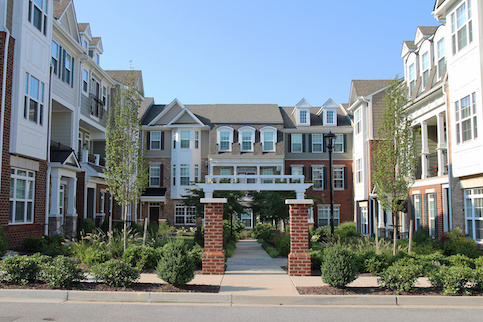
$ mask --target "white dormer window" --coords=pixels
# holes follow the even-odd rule
[[[298,116],[297,125],[310,125],[310,111],[306,109],[299,109],[297,112]]]
[[[221,152],[228,152],[232,150],[233,136],[233,129],[229,127],[222,127],[217,130],[217,136],[218,150]]]
[[[98,65],[100,64],[100,56],[97,52],[95,55],[95,60]]]
[[[253,151],[253,147],[255,135],[255,129],[251,127],[243,127],[239,129],[240,137],[240,148],[242,152],[251,152]]]
[[[300,123],[303,124],[307,123],[307,111],[301,110],[303,111],[298,112],[300,113]]]
[[[277,144],[276,137],[277,131],[275,128],[271,127],[265,127],[260,130],[261,133],[262,149],[263,152],[274,152],[275,150],[276,142]]]
[[[324,125],[337,125],[336,122],[336,114],[335,110],[331,109],[328,109],[324,110]]]
[[[422,86],[423,90],[426,86],[429,78],[429,54],[430,53],[426,52],[422,55],[422,71],[423,69],[422,78],[423,84]]]
[[[86,51],[88,50],[88,44],[86,40],[83,40],[83,46]]]
[[[438,79],[442,79],[440,78],[443,77],[443,73],[445,68],[445,49],[444,38],[443,38],[437,42],[438,63]]]
[[[409,67],[409,91],[410,95],[412,95],[414,91],[415,87],[415,65],[413,64],[412,63]]]

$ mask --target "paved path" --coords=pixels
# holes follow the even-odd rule
[[[227,293],[247,295],[299,295],[291,279],[288,275],[281,267],[287,264],[287,258],[271,258],[263,249],[260,244],[253,240],[242,240],[237,243],[234,256],[227,260],[227,268],[221,283],[220,294]]]

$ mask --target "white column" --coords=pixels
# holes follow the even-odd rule
[[[76,194],[77,178],[69,178],[68,181],[68,200],[67,211],[67,215],[71,216],[75,216],[76,214]]]
[[[421,122],[421,138],[422,142],[421,157],[421,166],[422,172],[421,179],[425,179],[428,175],[427,170],[428,172],[428,161],[427,156],[429,153],[428,142],[428,138],[427,123],[428,122],[425,121]]]
[[[384,212],[380,203],[378,201],[377,205],[378,221],[378,228],[385,228],[384,217]]]
[[[52,169],[51,176],[51,189],[50,212],[49,216],[52,217],[58,216],[60,212],[59,207],[59,203],[60,181],[60,176],[57,169]]]
[[[447,148],[444,128],[444,124],[445,118],[444,113],[439,113],[437,117],[437,137],[438,143],[437,147],[438,167],[438,176],[440,176],[444,175],[445,171],[445,166],[446,166],[444,150]]]

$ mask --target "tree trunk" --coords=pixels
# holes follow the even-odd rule
[[[128,208],[126,202],[124,205],[124,214],[123,233],[123,249],[125,253],[127,246],[127,212]]]
[[[144,226],[143,241],[143,246],[145,246],[146,242],[147,231],[148,223],[148,218],[145,218],[144,221]]]
[[[398,224],[398,220],[397,211],[396,213],[392,212],[393,220],[393,254],[395,257],[397,250],[397,236]]]
[[[410,220],[409,235],[409,240],[408,253],[411,253],[412,249],[413,230],[413,220],[412,215]]]
[[[378,222],[379,212],[379,208],[377,208],[377,213],[375,215],[375,236],[376,250],[376,254],[379,254],[379,230],[378,226],[379,226]]]
[[[111,251],[111,246],[112,230],[112,210],[111,213],[109,216],[109,222],[108,239],[108,248],[109,254]]]

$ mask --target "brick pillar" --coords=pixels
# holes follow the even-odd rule
[[[205,205],[204,220],[205,218],[204,229],[204,252],[202,258],[202,274],[207,275],[224,275],[225,256],[223,252],[223,204],[227,202],[227,198],[203,198],[199,201]]]
[[[290,276],[311,276],[311,259],[308,253],[308,209],[309,205],[313,204],[313,200],[309,199],[293,199],[291,200],[286,200],[286,204],[290,205],[289,215],[290,213],[290,253],[288,256],[288,271]]]

